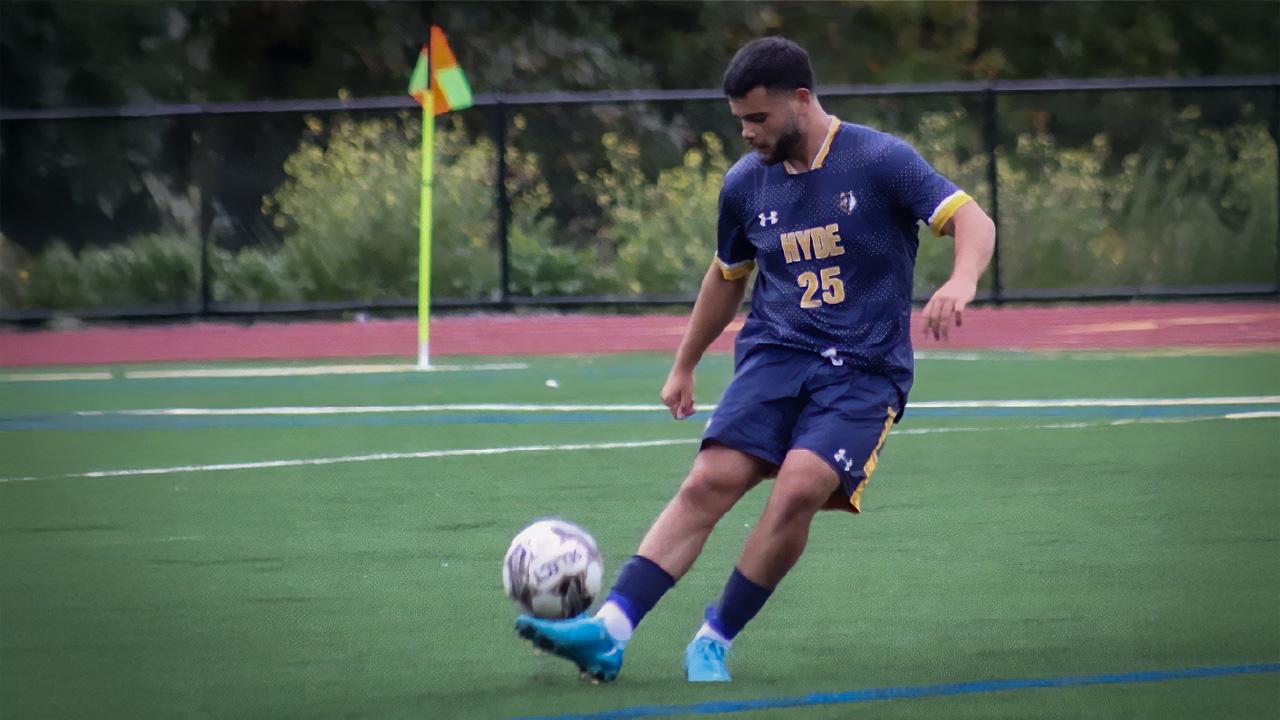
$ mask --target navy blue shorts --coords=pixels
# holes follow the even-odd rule
[[[909,383],[896,383],[887,376],[844,365],[838,366],[820,355],[778,346],[757,346],[747,351],[737,364],[734,377],[708,422],[702,442],[714,441],[766,461],[777,469],[790,449],[804,448],[820,456],[836,471],[854,512],[860,512],[860,494],[877,466],[880,451],[895,420],[901,416]]]

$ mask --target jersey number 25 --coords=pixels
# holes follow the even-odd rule
[[[834,305],[842,302],[845,298],[844,284],[839,277],[840,269],[837,265],[820,269],[818,275],[811,271],[806,271],[798,276],[797,283],[804,291],[800,304],[803,309],[812,309],[820,307],[824,304]],[[820,288],[822,292],[820,298],[816,297]]]

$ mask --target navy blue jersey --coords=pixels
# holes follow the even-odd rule
[[[908,379],[913,366],[909,327],[913,272],[918,244],[917,221],[927,222],[937,234],[969,196],[932,168],[909,144],[888,134],[833,118],[823,145],[808,172],[795,173],[787,163],[764,165],[754,151],[743,157],[726,173],[719,204],[717,261],[725,278],[738,280],[758,268],[750,314],[737,340],[739,358],[753,345],[770,344],[810,351],[864,368]]]

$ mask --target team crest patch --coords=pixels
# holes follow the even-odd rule
[[[843,212],[847,214],[851,214],[857,205],[857,201],[852,191],[846,191],[840,193],[838,197],[838,208]]]

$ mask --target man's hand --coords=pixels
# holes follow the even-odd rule
[[[675,419],[682,420],[694,414],[694,377],[692,371],[686,371],[673,367],[669,374],[661,393],[662,402],[671,412]]]
[[[944,226],[943,233],[955,237],[955,261],[950,279],[936,291],[924,308],[923,315],[926,336],[932,334],[935,339],[947,340],[952,321],[958,327],[962,325],[964,310],[975,297],[978,278],[982,275],[991,259],[995,243],[995,225],[975,202],[964,202]]]
[[[937,290],[925,306],[922,316],[925,324],[925,335],[933,334],[934,339],[948,340],[949,330],[953,321],[956,327],[962,326],[963,313],[968,304],[974,299],[976,292],[976,282],[962,278],[953,277]]]

